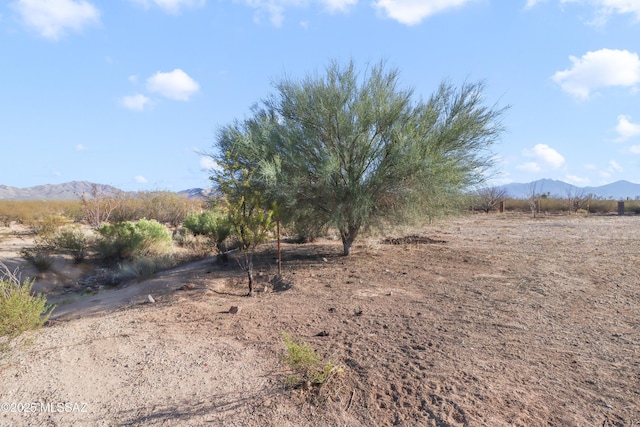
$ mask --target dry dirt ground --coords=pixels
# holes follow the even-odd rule
[[[242,275],[232,262],[227,267],[208,260],[171,270],[151,280],[80,297],[76,289],[61,295],[62,282],[47,289],[59,302],[51,323],[29,335],[0,359],[0,426],[392,426],[640,426],[640,216],[545,217],[536,219],[525,216],[495,214],[453,219],[419,230],[411,240],[396,236],[385,244],[372,240],[357,245],[349,258],[340,257],[341,243],[328,240],[303,245],[283,244],[284,279],[274,287],[265,281],[273,275],[275,245],[266,245],[260,258],[261,292],[249,299]],[[321,388],[288,389],[282,384],[286,370],[279,357],[283,350],[281,330],[306,341],[325,358],[345,369]],[[240,306],[238,314],[228,313],[230,306]],[[147,302],[151,293],[157,302]]]

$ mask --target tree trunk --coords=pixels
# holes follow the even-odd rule
[[[253,292],[253,272],[251,267],[250,267],[248,269],[247,267],[248,282],[248,286],[249,290],[248,292],[248,296],[251,296]]]
[[[343,256],[349,256],[351,247],[358,234],[360,227],[356,226],[349,226],[346,231],[342,230],[341,234],[343,245]]]

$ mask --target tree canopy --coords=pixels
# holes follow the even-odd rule
[[[214,157],[223,168],[231,162],[241,169],[254,171],[251,185],[268,199],[279,204],[283,220],[313,228],[335,227],[341,235],[345,255],[349,254],[352,243],[365,228],[391,221],[395,222],[425,214],[466,188],[483,181],[486,172],[492,165],[490,147],[500,136],[503,130],[501,118],[506,109],[484,105],[484,82],[465,83],[458,89],[444,81],[427,101],[416,100],[413,90],[401,88],[398,69],[388,69],[384,63],[374,65],[360,73],[353,61],[343,65],[334,61],[326,67],[324,74],[310,74],[300,80],[284,78],[275,83],[275,93],[252,109],[252,116],[224,127],[218,135]],[[220,185],[220,173],[213,177]]]

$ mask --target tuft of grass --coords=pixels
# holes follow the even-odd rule
[[[284,384],[289,388],[296,388],[302,386],[321,386],[325,384],[335,375],[343,372],[342,368],[335,366],[332,362],[324,363],[318,353],[312,349],[309,344],[301,340],[292,338],[290,335],[283,331],[281,333],[286,351],[282,354],[281,361],[291,369],[293,373],[286,375],[284,379]]]
[[[22,282],[15,272],[11,272],[4,264],[0,263],[0,267],[4,277],[0,278],[0,337],[6,337],[12,339],[26,331],[40,328],[48,319],[52,311],[55,307],[47,304],[46,297],[42,294],[34,294],[32,290],[33,280],[28,279]]]

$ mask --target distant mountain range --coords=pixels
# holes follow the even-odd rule
[[[634,199],[640,198],[640,185],[623,180],[597,187],[579,187],[558,180],[542,179],[528,183],[512,183],[500,186],[499,188],[504,189],[509,197],[523,199],[531,196],[532,190],[536,194],[542,194],[554,197],[566,198],[569,192],[574,195],[588,195],[590,194],[599,198],[619,200]]]
[[[85,181],[74,181],[60,184],[50,184],[24,188],[20,188],[3,185],[0,185],[0,200],[70,200],[79,199],[83,194],[90,197],[95,188],[99,194],[108,196],[123,192],[119,189],[109,185],[97,184]],[[207,198],[214,192],[211,190],[196,188],[176,192],[179,194],[191,199],[202,198]]]
[[[597,187],[578,187],[561,181],[548,179],[543,179],[529,183],[511,183],[498,187],[504,189],[509,197],[522,199],[530,197],[532,190],[537,194],[546,194],[552,197],[565,198],[569,193],[586,195],[591,194],[599,198],[620,200],[640,198],[640,185],[626,181],[620,181]],[[92,183],[85,181],[74,181],[61,184],[50,184],[24,188],[20,188],[0,185],[0,200],[68,200],[79,199],[82,194],[90,196],[95,185],[100,195],[112,195],[122,191],[112,186]],[[191,199],[203,199],[211,197],[214,191],[210,189],[195,188],[180,191],[176,193]]]

